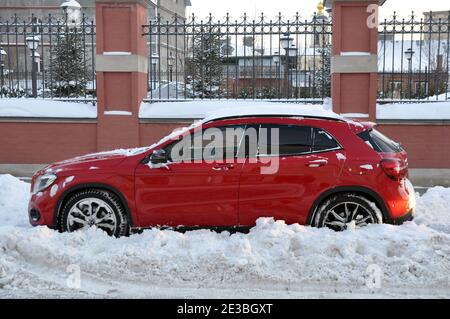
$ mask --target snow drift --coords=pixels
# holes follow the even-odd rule
[[[447,204],[450,200],[450,189],[434,188],[418,199],[418,218],[402,226],[373,225],[361,230],[351,230],[340,233],[296,225],[286,225],[281,221],[261,218],[249,234],[216,233],[205,230],[183,233],[153,229],[127,238],[114,239],[96,229],[70,234],[61,234],[44,227],[32,228],[28,225],[26,211],[29,186],[8,175],[0,175],[0,297],[108,297],[112,298],[131,297],[283,297],[359,297],[363,296],[388,297],[394,296],[411,297],[423,296],[450,297],[450,220]],[[369,288],[366,284],[371,274],[369,270],[373,265],[381,271],[381,288]],[[74,265],[81,271],[81,286],[75,289],[68,286],[67,280]]]

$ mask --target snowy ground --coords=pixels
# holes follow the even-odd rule
[[[418,199],[418,216],[415,221],[402,226],[374,225],[362,230],[351,230],[341,233],[275,222],[270,219],[261,219],[249,234],[234,234],[197,231],[184,234],[168,231],[151,230],[128,238],[114,239],[95,229],[73,234],[60,234],[44,227],[33,228],[28,225],[26,213],[29,185],[9,175],[0,175],[0,298],[86,297],[131,298],[149,297],[154,298],[228,298],[335,298],[450,297],[450,216],[448,206],[450,199],[450,189],[435,187]]]

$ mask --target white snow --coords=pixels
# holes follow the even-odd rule
[[[271,102],[232,100],[221,101],[199,100],[200,101],[178,102],[166,102],[150,104],[151,103],[141,103],[139,118],[166,119],[178,118],[181,119],[202,119],[206,118],[209,120],[216,118],[232,116],[253,115],[257,116],[271,114],[275,115],[314,116],[337,119],[341,119],[340,116],[317,105],[311,105]]]
[[[337,153],[336,156],[338,160],[343,160],[345,161],[347,159],[345,155],[341,153]]]
[[[0,99],[0,117],[30,117],[35,118],[39,117],[56,118],[97,118],[97,108],[89,103],[62,102],[46,99],[16,99],[12,98],[10,99]]]
[[[81,6],[78,1],[74,0],[70,0],[66,1],[60,5],[61,8],[68,7],[74,7],[81,8]]]
[[[100,230],[92,229],[71,234],[62,234],[44,227],[31,228],[27,219],[27,202],[29,198],[29,185],[8,175],[0,175],[0,298],[81,297],[114,298],[141,297],[162,298],[294,298],[303,297],[326,298],[377,298],[450,297],[450,216],[448,206],[450,199],[450,189],[436,187],[418,199],[417,219],[401,226],[373,225],[360,230],[350,230],[340,233],[296,225],[286,225],[281,221],[276,222],[269,218],[261,219],[249,234],[216,233],[205,230],[182,233],[154,229],[126,238],[110,238]],[[66,284],[74,269],[80,269],[80,289],[71,288]],[[380,288],[370,286],[373,270],[380,271]]]
[[[340,115],[347,118],[368,118],[369,116],[369,114],[363,113],[344,113]]]
[[[357,113],[349,113],[338,115],[332,112],[332,99],[326,98],[323,105],[313,105],[264,101],[238,100],[198,100],[186,102],[179,102],[141,103],[139,118],[164,119],[200,119],[224,116],[255,115],[269,114],[278,115],[309,116],[316,116],[334,118],[367,118],[369,114]],[[46,99],[0,99],[0,117],[63,118],[97,118],[97,107],[89,103],[64,102]],[[450,101],[445,101],[445,94],[438,97],[441,102],[407,103],[377,105],[377,119],[384,120],[402,119],[407,120],[450,120]],[[122,115],[131,116],[132,112],[124,111],[105,111],[105,115]]]
[[[396,104],[378,105],[377,110],[377,119],[399,119],[412,120],[416,119],[429,120],[450,120],[450,101],[448,102],[420,103],[413,103],[409,104],[405,103],[401,104]]]
[[[73,181],[75,177],[74,176],[70,176],[68,177],[64,180],[62,188],[66,188],[64,187]]]
[[[132,114],[132,112],[126,111],[105,111],[104,114],[106,115],[110,115],[127,116],[131,116]]]
[[[102,55],[111,56],[128,56],[133,54],[131,52],[117,51],[107,51],[102,53],[104,54]]]
[[[55,184],[51,187],[50,192],[50,196],[53,197],[56,195],[59,187],[58,184]]]
[[[350,51],[346,52],[341,52],[341,56],[369,56],[372,54],[369,52],[360,52],[356,51],[352,52],[353,51]]]
[[[372,165],[370,164],[364,164],[366,165],[361,165],[360,168],[368,170],[372,170],[374,169]]]

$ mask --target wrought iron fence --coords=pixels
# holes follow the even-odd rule
[[[19,18],[16,14],[11,20],[3,19],[0,23],[0,76],[1,84],[0,97],[5,98],[25,97],[80,100],[88,100],[95,101],[95,22],[87,20],[84,15],[78,25],[67,24],[63,19],[49,15],[45,17],[32,16],[26,19]]]
[[[251,18],[245,14],[237,20],[228,15],[221,20],[210,15],[205,21],[192,16],[187,19],[175,15],[170,21],[163,21],[160,16],[144,25],[142,31],[148,42],[148,101],[159,101],[204,99],[255,99],[321,103],[323,99],[330,96],[331,84],[330,64],[332,31],[332,22],[328,15],[320,13],[304,17],[297,14],[290,20],[280,14],[272,20],[262,14],[256,18]],[[95,69],[95,23],[83,17],[77,26],[69,25],[63,20],[50,15],[44,18],[31,17],[27,19],[17,18],[0,20],[0,97],[31,97],[96,101]],[[381,21],[378,31],[378,97],[380,104],[395,101],[433,101],[449,99],[450,25],[450,12],[432,12],[417,16],[413,14],[405,20],[395,14],[389,19]]]
[[[216,20],[211,15],[204,21],[192,16],[188,20],[176,16],[170,21],[162,21],[160,17],[143,27],[144,33],[148,38],[149,50],[149,100],[154,101],[197,99],[252,99],[322,101],[323,97],[330,96],[330,77],[329,62],[331,39],[331,20],[323,14],[315,14],[305,19],[298,14],[291,20],[284,19],[281,14],[272,21],[262,14],[256,20],[244,15],[240,20],[234,20],[228,15],[222,20]]]
[[[378,82],[378,96],[380,102],[384,102],[400,100],[429,101],[445,100],[450,99],[449,71],[450,49],[450,11],[444,12],[428,12],[419,17],[413,13],[406,19],[399,17],[395,12],[391,18],[380,22],[378,45],[378,66],[379,71]]]

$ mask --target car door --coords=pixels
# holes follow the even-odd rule
[[[285,220],[288,224],[297,223],[305,224],[308,216],[309,210],[314,200],[326,189],[333,186],[344,165],[340,162],[346,155],[338,156],[336,152],[342,152],[341,148],[331,135],[322,130],[307,126],[276,124],[261,124],[259,128],[258,154],[254,155],[250,154],[243,167],[240,181],[239,202],[239,218],[242,226],[251,226],[255,224],[257,219],[261,217],[273,217],[278,220]],[[273,145],[278,144],[278,150],[270,152],[270,147],[261,147],[262,140],[271,141]],[[277,166],[279,167],[270,174],[262,174],[262,167]],[[278,129],[279,141],[274,141],[271,133],[271,129]],[[267,138],[261,133],[264,128],[267,132]],[[268,153],[261,152],[262,149],[269,149]],[[316,138],[318,145],[313,145]]]
[[[229,160],[225,163],[219,160],[215,161],[202,157],[195,157],[196,150],[192,147],[192,156],[189,161],[175,160],[169,164],[151,168],[149,164],[140,163],[135,172],[135,192],[137,209],[140,223],[144,227],[158,226],[233,226],[238,225],[238,191],[239,177],[244,163],[238,163],[235,158]],[[166,147],[168,153],[182,140],[171,144]],[[205,134],[205,130],[193,134],[192,141],[197,138],[197,134]],[[215,128],[221,130],[237,128],[235,126]],[[202,143],[202,155],[208,143]],[[236,149],[231,150],[236,154]],[[223,151],[227,150],[225,145]]]

